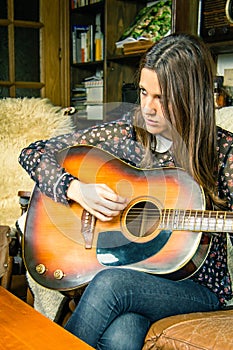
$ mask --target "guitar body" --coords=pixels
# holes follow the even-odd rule
[[[205,203],[202,189],[184,170],[176,168],[165,168],[142,170],[129,165],[108,153],[95,147],[80,145],[66,149],[59,154],[58,161],[66,170],[84,182],[89,183],[105,183],[116,192],[130,200],[127,208],[110,222],[105,223],[90,217],[89,213],[85,212],[81,206],[73,202],[68,205],[57,203],[43,194],[35,187],[31,198],[27,216],[23,246],[25,265],[34,280],[45,287],[62,291],[74,289],[88,283],[100,270],[111,267],[125,267],[160,275],[173,279],[183,279],[189,277],[199,268],[208,252],[210,241],[209,236],[188,230],[174,230],[170,223],[174,223],[176,210],[204,209]],[[172,212],[172,221],[171,219],[170,208]]]

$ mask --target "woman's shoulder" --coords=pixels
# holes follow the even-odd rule
[[[233,141],[233,131],[231,131],[218,125],[217,128],[217,138],[219,141],[224,140],[230,143]]]

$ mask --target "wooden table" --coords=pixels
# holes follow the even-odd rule
[[[70,333],[35,310],[30,306],[2,287],[0,287],[0,350],[7,350],[9,349],[14,350],[57,350],[61,349],[68,350],[89,350],[94,349]]]

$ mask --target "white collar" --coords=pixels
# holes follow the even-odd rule
[[[160,153],[164,153],[170,149],[172,145],[172,141],[158,134],[157,136],[156,134],[156,152]]]

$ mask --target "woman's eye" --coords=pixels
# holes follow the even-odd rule
[[[143,88],[141,88],[139,89],[141,94],[145,95],[146,94],[146,90]]]

